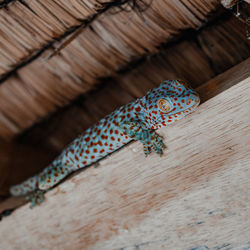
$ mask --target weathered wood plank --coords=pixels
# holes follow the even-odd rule
[[[74,176],[50,192],[46,196],[47,200],[40,206],[32,210],[26,205],[16,210],[11,216],[4,219],[0,224],[0,244],[2,249],[42,249],[188,249],[196,247],[203,249],[225,246],[241,249],[249,246],[250,198],[249,170],[250,154],[250,77],[202,104],[198,110],[177,123],[159,131],[165,138],[168,147],[164,156],[160,158],[154,154],[144,159],[140,143],[133,143],[107,158],[101,161],[98,168],[91,167]]]
[[[196,89],[199,92],[200,96],[202,102],[204,102],[229,88],[243,80],[248,78],[249,76],[250,78],[250,58],[249,58],[244,61],[233,67],[225,72],[210,80]]]

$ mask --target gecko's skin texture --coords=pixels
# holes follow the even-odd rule
[[[88,129],[71,143],[52,163],[39,174],[30,178],[17,186],[12,186],[10,190],[11,194],[15,196],[26,195],[36,190],[35,196],[31,196],[32,206],[43,201],[43,192],[51,188],[72,172],[89,165],[95,162],[123,146],[132,140],[139,140],[143,145],[143,150],[146,156],[152,151],[160,155],[163,153],[164,144],[161,137],[157,134],[155,130],[168,125],[180,119],[192,111],[198,106],[200,101],[198,93],[192,89],[184,82],[180,80],[167,80],[158,87],[148,92],[144,97],[139,99],[120,108],[102,119],[92,127]]]

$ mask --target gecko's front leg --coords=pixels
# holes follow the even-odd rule
[[[44,198],[45,200],[44,195],[46,191],[42,190],[35,190],[35,191],[30,194],[29,193],[26,197],[26,200],[31,202],[30,207],[31,208],[35,207],[36,205],[40,205],[44,200]]]
[[[161,156],[163,154],[163,150],[165,147],[161,136],[156,133],[155,130],[146,127],[142,122],[138,121],[133,121],[131,122],[125,123],[120,126],[120,129],[132,139],[137,140],[142,142],[143,146],[143,150],[145,155],[149,155],[151,151],[153,151]]]

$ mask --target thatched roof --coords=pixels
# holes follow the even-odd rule
[[[115,108],[143,95],[148,89],[158,85],[163,79],[183,78],[190,82],[193,87],[197,87],[207,80],[249,57],[249,46],[245,37],[245,27],[223,8],[218,0],[167,0],[123,1],[114,1],[80,0],[74,1],[52,0],[42,0],[38,1],[26,0],[24,1],[0,1],[0,138],[5,141],[14,140],[27,145],[36,145],[38,150],[50,150],[53,155],[47,158],[47,162],[78,134]],[[56,48],[63,47],[56,55]],[[67,43],[73,37],[72,42]]]
[[[23,2],[15,1],[8,4],[8,9],[1,8],[1,33],[3,38],[1,49],[1,67],[0,72],[3,78],[8,73],[0,87],[0,107],[2,122],[0,132],[0,136],[11,136],[21,132],[66,104],[78,96],[91,90],[100,79],[111,76],[116,72],[124,68],[130,63],[139,59],[144,55],[157,53],[159,46],[179,35],[181,31],[189,29],[198,29],[207,22],[208,18],[219,6],[219,2],[214,0],[206,1],[186,1],[186,4],[181,1],[170,1],[154,0],[149,8],[141,15],[134,12],[121,11],[116,14],[112,13],[118,9],[111,5],[103,11],[104,6],[96,1],[75,1],[68,5],[63,1],[51,1],[27,1]],[[53,51],[53,45],[56,41],[60,41],[69,34],[70,30],[77,30],[76,26],[88,22],[86,27],[76,39],[61,51],[60,55],[47,59]],[[19,67],[15,75],[9,73]]]

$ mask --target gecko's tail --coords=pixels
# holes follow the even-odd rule
[[[20,196],[25,195],[31,192],[36,190],[38,186],[38,176],[33,176],[20,184],[16,185],[10,187],[10,191],[11,195],[16,196]]]

